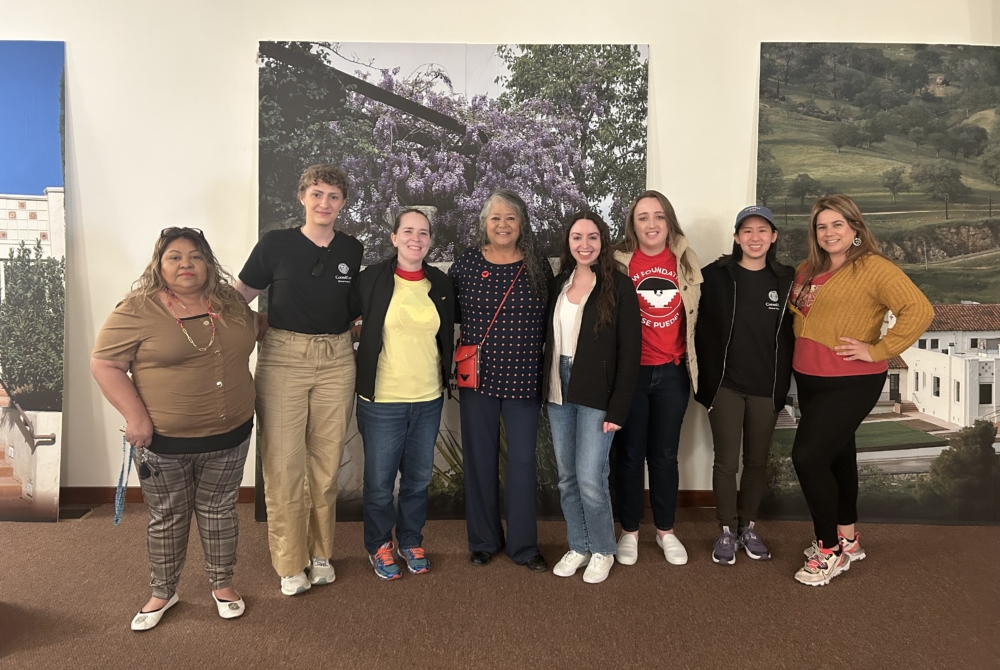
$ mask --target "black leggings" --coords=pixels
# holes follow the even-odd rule
[[[816,537],[826,547],[837,547],[837,526],[854,524],[857,520],[858,475],[855,432],[879,399],[887,373],[838,377],[821,377],[802,374],[795,371],[801,415],[792,450],[792,461],[813,519]]]

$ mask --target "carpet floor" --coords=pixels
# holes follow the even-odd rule
[[[122,525],[112,527],[112,506],[102,506],[82,519],[51,524],[0,523],[0,666],[3,670],[67,668],[139,669],[156,668],[581,668],[798,668],[839,664],[851,668],[1000,668],[1000,529],[996,528],[868,524],[861,528],[868,557],[824,588],[805,587],[791,579],[811,538],[809,523],[765,522],[759,528],[776,558],[759,564],[741,554],[735,566],[722,568],[709,560],[716,529],[711,509],[681,509],[676,529],[692,557],[686,566],[667,565],[655,544],[653,526],[643,525],[637,565],[616,566],[602,585],[584,584],[581,569],[573,579],[531,572],[500,555],[484,568],[468,564],[463,521],[430,521],[424,532],[432,572],[385,583],[375,578],[364,557],[361,523],[342,523],[337,527],[336,582],[291,598],[281,595],[268,556],[266,526],[254,522],[251,505],[241,505],[241,540],[235,584],[248,605],[242,619],[224,621],[217,616],[204,572],[195,528],[179,592],[181,600],[154,630],[137,634],[128,629],[130,619],[148,597],[143,505],[129,504]],[[566,549],[564,523],[540,522],[539,538],[544,555],[553,565]]]

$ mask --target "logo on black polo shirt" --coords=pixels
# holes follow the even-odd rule
[[[340,263],[338,267],[339,272],[342,274],[348,274],[349,270],[350,270],[349,266],[345,263]]]

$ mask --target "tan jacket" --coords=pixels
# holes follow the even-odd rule
[[[682,301],[685,310],[687,362],[687,366],[693,392],[697,392],[698,370],[695,343],[695,331],[701,287],[703,280],[698,259],[694,251],[690,249],[686,237],[675,235],[670,238],[669,247],[677,259],[677,273]],[[626,273],[633,254],[621,251],[615,251],[614,258],[623,265]]]

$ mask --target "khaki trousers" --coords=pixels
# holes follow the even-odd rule
[[[271,328],[266,333],[258,359],[255,379],[257,395],[256,406],[272,565],[280,576],[295,576],[308,565],[312,556],[328,559],[333,553],[339,466],[342,457],[345,434],[353,411],[355,378],[355,358],[349,331],[338,335],[311,335]]]

